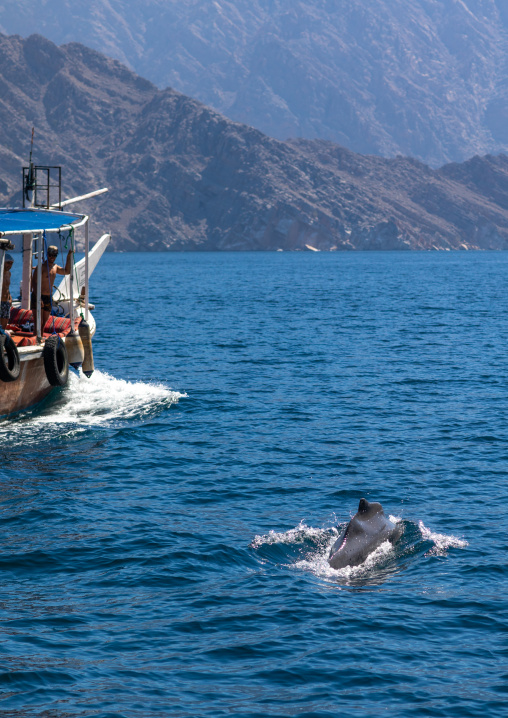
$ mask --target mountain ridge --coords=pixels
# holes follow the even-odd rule
[[[213,0],[71,0],[3,0],[0,9],[0,31],[25,35],[38,31],[59,44],[75,40],[78,27],[80,41],[123,62],[161,88],[169,86],[197,99],[234,120],[254,126],[269,135],[284,140],[290,137],[328,139],[363,154],[415,156],[435,168],[449,161],[462,161],[473,155],[508,151],[508,87],[505,81],[508,65],[508,6],[505,0],[449,0],[445,3],[428,0]]]
[[[65,196],[78,196],[98,187],[110,186],[110,193],[79,206],[91,213],[96,227],[113,231],[113,247],[118,250],[246,250],[305,249],[308,244],[319,249],[396,249],[461,248],[505,249],[508,241],[508,159],[505,155],[477,158],[435,170],[415,159],[400,157],[389,159],[360,155],[326,140],[295,140],[284,142],[265,136],[258,130],[230,120],[197,101],[169,88],[161,90],[116,61],[76,42],[59,47],[38,34],[27,39],[0,35],[0,86],[3,96],[0,112],[3,134],[0,144],[0,204],[19,202],[21,166],[26,163],[32,121],[36,127],[35,157],[39,164],[63,165]]]

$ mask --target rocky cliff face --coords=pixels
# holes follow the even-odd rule
[[[113,231],[113,247],[126,250],[188,250],[303,249],[308,245],[321,249],[388,249],[477,247],[506,248],[508,237],[508,159],[504,156],[479,158],[433,170],[418,161],[402,157],[390,160],[356,154],[325,140],[281,142],[247,126],[229,120],[196,101],[168,88],[161,91],[117,62],[76,43],[60,47],[37,35],[28,39],[0,36],[0,126],[0,205],[11,205],[20,199],[21,167],[27,160],[32,122],[36,128],[35,154],[38,164],[61,164],[64,168],[64,193],[68,198],[107,185],[111,193],[82,207],[92,212],[99,228]]]
[[[393,156],[398,153],[414,156],[434,166],[508,148],[508,3],[504,0],[272,0],[39,0],[3,0],[0,6],[0,31],[25,35],[38,31],[58,43],[78,40],[125,63],[160,87],[170,86],[206,103],[234,120],[245,122],[276,138],[299,137],[329,139],[358,152]]]

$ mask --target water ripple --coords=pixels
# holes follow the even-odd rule
[[[1,628],[0,701],[2,716],[17,718],[79,716],[143,718],[201,716],[334,718],[339,715],[500,718],[506,714],[507,546],[506,481],[508,394],[506,253],[394,253],[336,253],[105,255],[94,275],[97,325],[93,348],[97,369],[91,380],[73,375],[70,385],[37,410],[0,423]],[[379,501],[404,530],[399,543],[381,545],[362,566],[336,572],[326,563],[330,547],[363,497]],[[113,315],[111,305],[125,308]]]

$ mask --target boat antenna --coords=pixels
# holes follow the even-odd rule
[[[31,139],[30,153],[29,162],[31,166],[32,164],[32,155],[33,149],[34,131],[34,125],[32,128]]]
[[[35,175],[34,168],[32,160],[33,146],[34,136],[34,127],[32,127],[30,152],[28,173],[26,175],[24,191],[26,200],[32,205],[33,194],[35,187]]]

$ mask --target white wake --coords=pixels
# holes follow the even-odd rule
[[[128,419],[137,418],[141,419],[177,402],[186,395],[173,390],[160,383],[131,382],[113,377],[106,373],[96,370],[89,380],[83,375],[69,374],[69,381],[63,392],[55,399],[51,398],[41,408],[20,415],[15,423],[17,434],[48,425],[62,426],[71,424],[78,428],[114,423]],[[0,440],[8,433],[12,432],[12,424],[8,418],[0,424]]]

